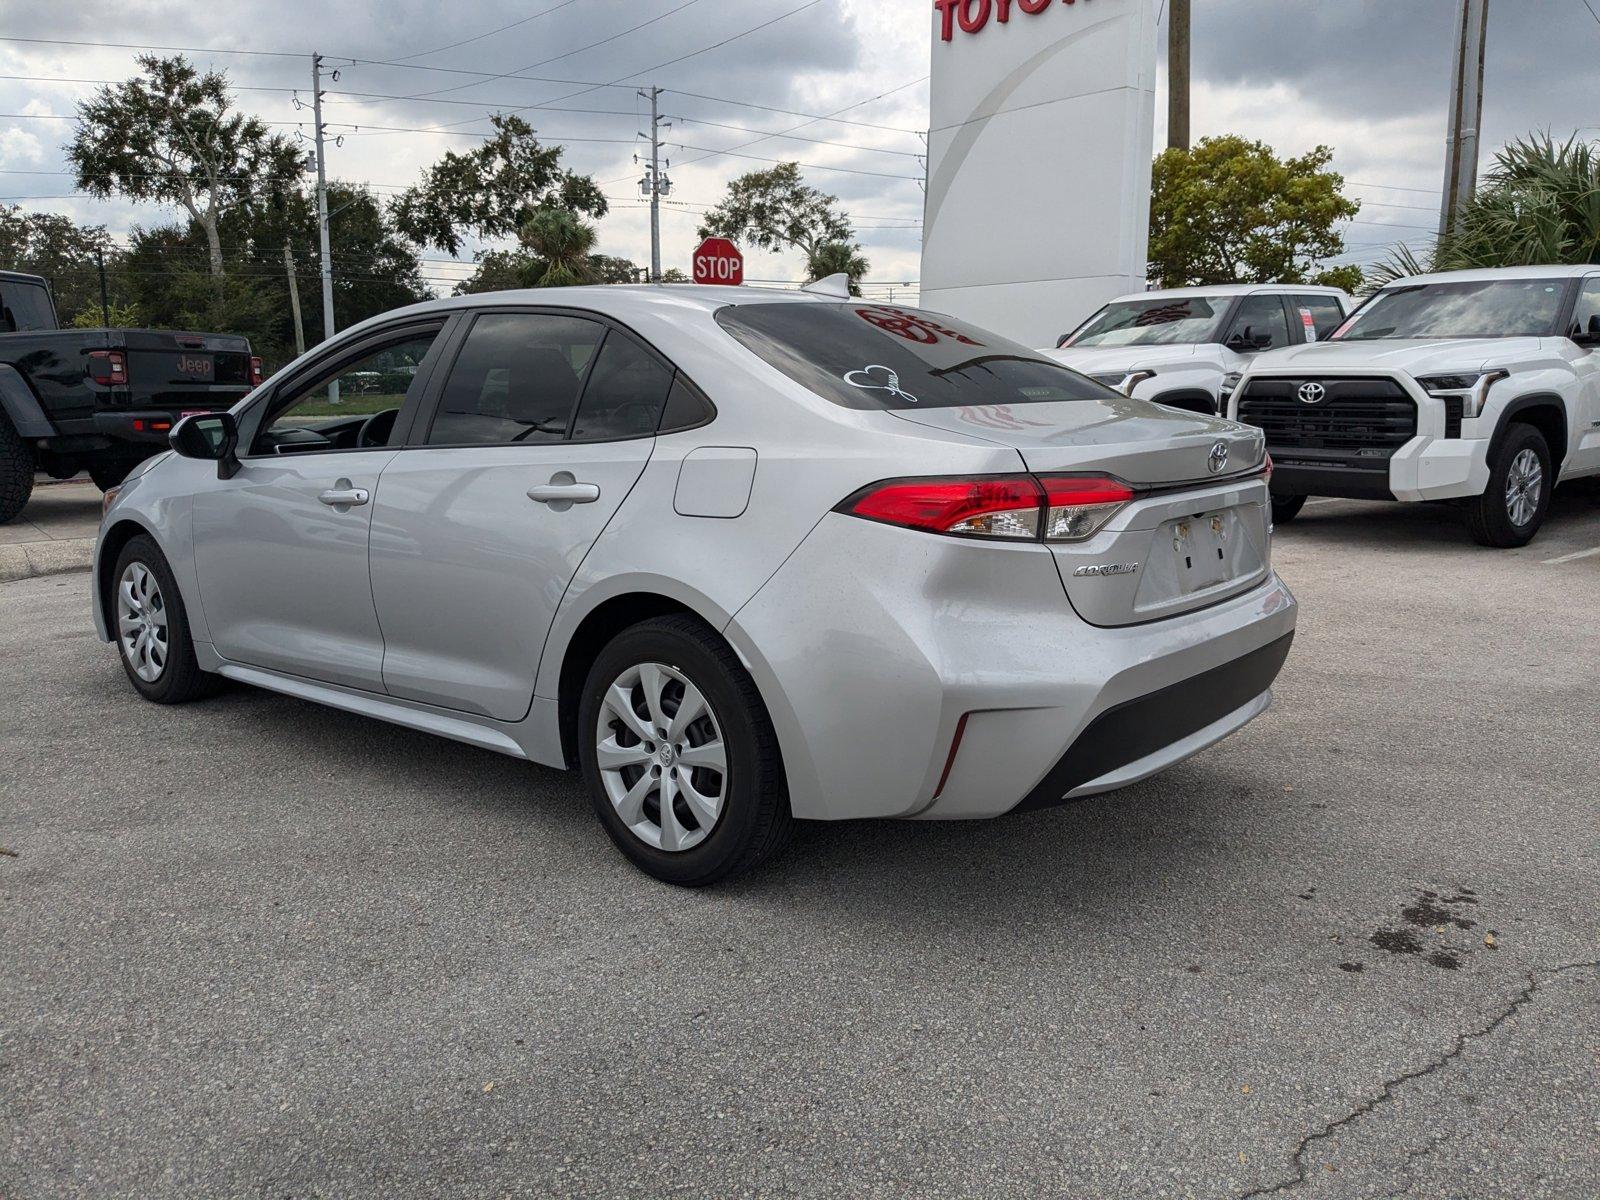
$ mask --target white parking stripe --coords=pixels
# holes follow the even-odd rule
[[[1554,565],[1600,555],[1600,546],[1590,548],[1543,561],[1541,565]]]
[[[1338,498],[1311,498],[1306,501],[1306,506],[1331,503],[1337,502]]]

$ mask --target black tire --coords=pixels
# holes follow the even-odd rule
[[[617,847],[639,868],[663,882],[692,887],[710,885],[750,871],[776,853],[786,841],[793,824],[777,740],[769,716],[753,680],[726,643],[698,620],[687,616],[665,616],[640,623],[621,632],[600,652],[587,677],[579,703],[578,744],[581,767],[597,815]],[[651,662],[672,667],[702,692],[714,715],[726,753],[727,771],[721,781],[722,808],[708,834],[689,849],[670,853],[648,843],[629,829],[609,797],[598,763],[597,734],[608,688],[630,669]]]
[[[167,561],[152,537],[142,534],[131,538],[119,555],[112,575],[109,619],[119,658],[131,683],[144,699],[161,704],[180,704],[214,694],[223,682],[218,676],[202,671],[199,667],[181,594]],[[117,592],[129,567],[137,562],[155,577],[166,622],[166,654],[159,675],[152,680],[141,679],[130,660],[119,631]]]
[[[33,489],[36,464],[32,447],[22,439],[5,415],[0,413],[0,524],[7,523],[19,515],[28,503]]]
[[[92,481],[103,493],[122,484],[133,467],[141,460],[129,458],[108,458],[91,463],[88,467],[88,472]]]
[[[1283,524],[1291,521],[1299,514],[1307,499],[1306,495],[1281,495],[1274,493],[1271,497],[1272,518],[1274,524]]]
[[[1548,444],[1540,431],[1531,425],[1517,423],[1509,426],[1497,445],[1491,449],[1489,484],[1484,494],[1467,501],[1466,512],[1468,530],[1475,541],[1482,545],[1497,548],[1516,548],[1527,544],[1534,538],[1547,512],[1554,484],[1554,473]],[[1538,461],[1539,478],[1529,517],[1519,524],[1511,515],[1513,468],[1524,452],[1531,452]]]

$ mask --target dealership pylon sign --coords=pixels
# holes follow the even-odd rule
[[[1113,295],[1143,289],[1146,272],[1156,65],[1155,0],[932,0],[931,122],[921,281],[922,303],[1039,346],[1051,345]]]
[[[741,252],[734,243],[727,239],[718,237],[708,237],[700,244],[693,257],[693,279],[696,284],[715,285],[741,285],[744,281],[744,260]]]

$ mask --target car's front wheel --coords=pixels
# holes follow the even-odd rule
[[[1479,544],[1499,548],[1517,548],[1532,541],[1544,519],[1555,480],[1549,448],[1544,436],[1533,425],[1512,424],[1491,453],[1489,483],[1484,494],[1468,502],[1467,517],[1469,532]]]
[[[779,850],[792,823],[776,735],[755,684],[726,643],[700,622],[684,615],[646,620],[618,634],[599,654],[584,686],[578,716],[581,767],[597,814],[614,842],[641,869],[663,881],[686,886],[705,886],[751,870]]]
[[[111,601],[112,632],[118,646],[123,667],[136,690],[149,701],[166,704],[182,703],[215,692],[220,680],[200,669],[190,634],[182,598],[167,560],[151,536],[142,534],[131,538],[122,550],[115,565]]]

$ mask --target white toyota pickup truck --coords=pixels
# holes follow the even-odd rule
[[[1220,414],[1223,391],[1238,378],[1252,357],[1264,351],[1316,342],[1329,335],[1355,306],[1349,295],[1337,289],[1308,285],[1256,284],[1195,287],[1142,292],[1113,299],[1045,354],[1080,372],[1135,397],[1209,415]]]
[[[1286,348],[1255,357],[1231,392],[1227,416],[1263,428],[1273,463],[1274,520],[1291,520],[1309,495],[1412,501],[1460,501],[1474,540],[1496,548],[1522,546],[1535,537],[1556,482],[1600,473],[1600,265],[1487,269],[1416,276],[1394,282],[1375,293],[1325,343]]]

